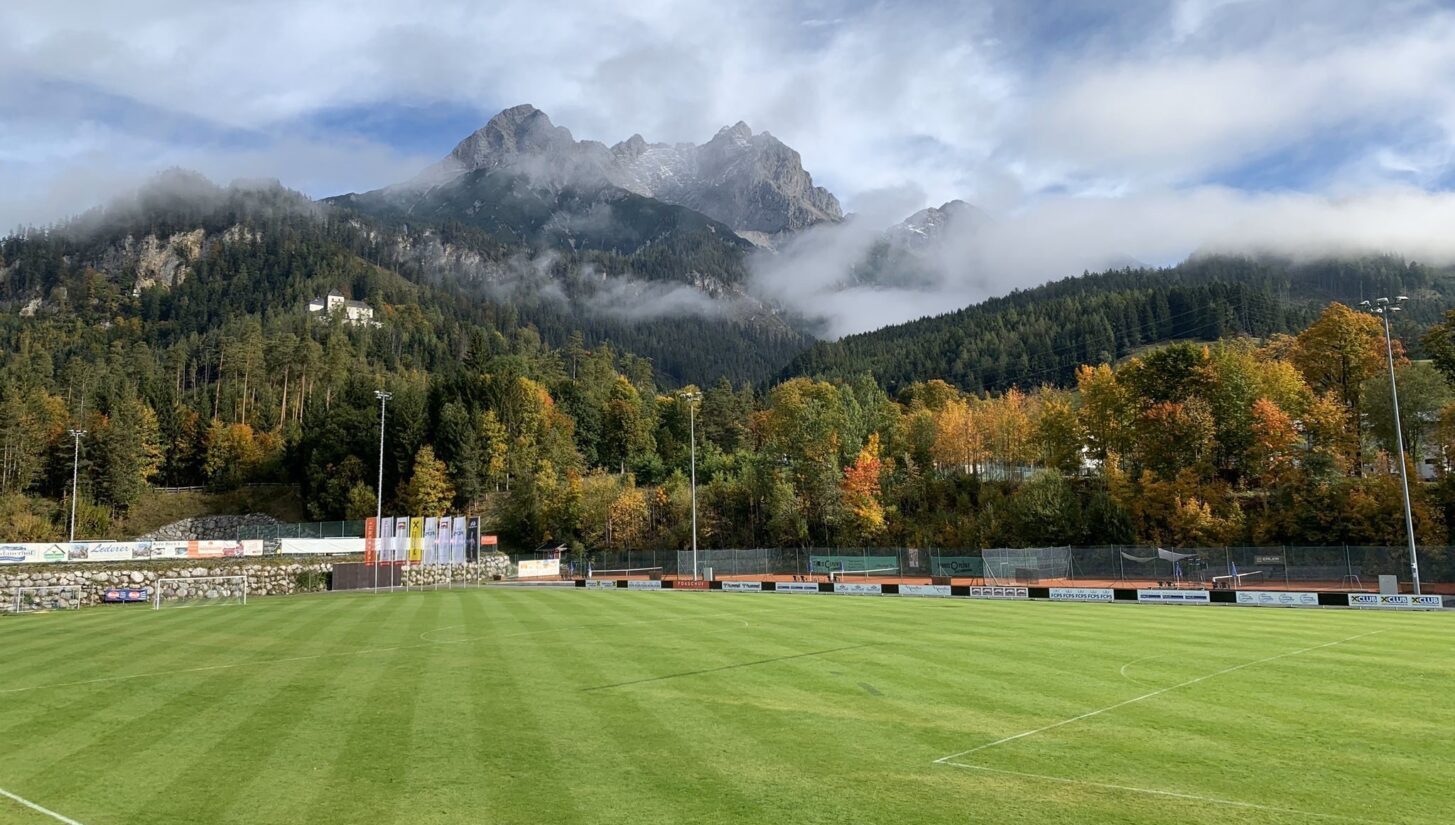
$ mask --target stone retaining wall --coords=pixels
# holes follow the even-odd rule
[[[280,522],[271,516],[256,513],[244,515],[214,515],[189,518],[168,524],[147,535],[139,536],[139,541],[148,539],[180,541],[185,540],[237,539],[245,530],[251,535],[264,528],[275,531]]]
[[[80,603],[84,606],[101,604],[104,592],[113,587],[149,588],[153,593],[157,579],[247,575],[250,597],[326,591],[335,560],[257,559],[241,560],[227,559],[148,563],[26,565],[0,568],[0,613],[13,611],[16,588],[75,586],[81,587]],[[410,586],[481,581],[508,576],[509,558],[502,554],[488,554],[476,564],[406,569],[404,579]]]

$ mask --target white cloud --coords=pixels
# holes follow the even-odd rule
[[[1455,9],[1422,0],[1362,4],[1324,0],[1187,0],[1112,4],[1118,15],[1079,0],[932,2],[642,0],[636,3],[422,0],[403,5],[383,0],[269,0],[206,5],[184,0],[48,4],[25,0],[0,9],[0,210],[0,226],[54,219],[168,165],[190,166],[216,178],[271,176],[316,195],[364,189],[409,177],[429,162],[378,143],[311,132],[304,125],[317,112],[398,102],[490,109],[532,102],[580,136],[612,142],[639,131],[650,140],[699,141],[740,118],[799,149],[809,170],[863,217],[853,225],[811,236],[762,268],[780,298],[822,312],[839,332],[903,318],[1125,258],[1166,263],[1207,247],[1375,248],[1444,256],[1449,196],[1419,190],[1450,180],[1455,154]],[[992,226],[950,248],[938,291],[825,293],[879,228],[869,214],[887,191],[900,215],[959,196],[998,216]],[[1286,192],[1242,192],[1211,185],[1239,168],[1345,140],[1359,143]],[[49,93],[56,86],[86,90],[85,105]],[[1059,30],[1058,23],[1100,19],[1097,29]]]

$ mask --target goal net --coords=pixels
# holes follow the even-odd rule
[[[1050,547],[1045,548],[1007,548],[987,549],[983,551],[984,575],[987,582],[998,584],[1017,584],[1036,583],[1048,580],[1070,579],[1071,563],[1070,547]]]
[[[153,604],[155,609],[166,607],[188,607],[242,605],[246,604],[248,585],[247,576],[234,576],[169,578],[157,580]]]
[[[81,585],[60,585],[58,586],[24,586],[15,588],[10,608],[13,613],[27,613],[57,610],[78,609],[82,603],[83,592]]]

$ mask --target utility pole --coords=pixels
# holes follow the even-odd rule
[[[383,486],[385,423],[387,401],[391,398],[393,394],[380,390],[376,390],[375,395],[380,401],[379,455],[378,466],[378,481],[376,491],[376,511],[375,538],[376,548],[374,558],[374,591],[378,591],[378,573],[380,565],[380,560],[378,550],[378,534],[382,520],[382,492]]]
[[[69,535],[68,541],[74,542],[75,536],[76,501],[78,494],[78,478],[79,442],[88,432],[83,429],[70,429],[70,434],[73,438],[74,443],[73,456],[73,474],[71,496]]]
[[[1393,302],[1383,297],[1370,301],[1361,302],[1361,308],[1381,317],[1385,333],[1387,362],[1390,378],[1394,427],[1403,497],[1404,516],[1414,595],[1421,595],[1421,588],[1415,536],[1413,526],[1406,460],[1403,442],[1396,378],[1392,353],[1392,339],[1390,317],[1393,313],[1402,311],[1402,303],[1409,299],[1405,296],[1397,296]]]

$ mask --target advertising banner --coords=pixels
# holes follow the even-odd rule
[[[1211,604],[1210,591],[1202,590],[1147,589],[1137,589],[1137,601],[1144,603],[1184,604]]]
[[[1405,609],[1443,609],[1443,597],[1436,595],[1386,595],[1361,593],[1348,595],[1348,603],[1352,607]]]
[[[798,593],[817,593],[819,589],[817,583],[811,582],[778,582],[775,586],[775,592]]]
[[[834,583],[834,593],[838,594],[861,595],[882,595],[882,587],[880,584],[868,583],[841,583]]]
[[[560,562],[557,558],[547,560],[523,560],[518,563],[518,578],[558,577],[560,573]]]
[[[586,581],[586,587],[593,589],[616,589],[616,582],[613,580],[590,579]]]
[[[662,589],[662,582],[659,580],[630,580],[628,583],[628,589],[639,590],[658,590]]]
[[[453,563],[462,564],[467,561],[466,552],[466,518],[461,516],[455,516],[452,531],[451,556]]]
[[[422,563],[424,546],[423,539],[424,520],[419,517],[409,517],[409,545],[408,564],[418,565]]]
[[[378,520],[373,517],[365,519],[365,565],[371,567],[375,565],[377,561],[378,529]]]
[[[1029,598],[1027,587],[981,586],[971,586],[969,590],[969,597],[980,599],[1017,599],[1021,600]]]
[[[949,597],[952,591],[950,585],[937,585],[901,584],[899,588],[899,595],[904,596]]]
[[[32,564],[47,561],[44,557],[45,549],[54,545],[32,544],[5,544],[0,546],[0,564]],[[64,560],[64,552],[59,551],[61,558],[57,561]]]
[[[466,561],[471,562],[478,562],[480,549],[480,520],[478,516],[473,516],[466,519],[465,542]]]
[[[377,538],[376,563],[382,565],[391,563],[393,559],[393,548],[395,521],[394,517],[384,517],[379,524],[379,534]]]
[[[1051,587],[1049,595],[1050,600],[1054,601],[1077,602],[1110,602],[1114,600],[1114,590],[1110,588],[1073,588]]]
[[[102,542],[92,543],[88,542],[84,544],[87,552],[87,560],[100,562],[107,561],[129,561],[134,559],[136,549],[140,546],[146,546],[149,550],[150,542],[122,542],[110,543]]]
[[[1307,607],[1318,607],[1318,594],[1313,592],[1270,591],[1253,591],[1241,590],[1236,593],[1236,603],[1240,605],[1266,606]]]
[[[435,564],[452,564],[453,530],[453,518],[446,516],[439,519],[438,531],[436,538]]]
[[[439,517],[425,517],[423,521],[422,550],[422,563],[426,565],[432,565],[437,563],[437,546],[439,531]]]
[[[762,592],[762,583],[755,581],[724,581],[722,584],[722,590],[727,591],[750,592]]]
[[[395,530],[393,546],[393,554],[395,563],[401,565],[408,563],[410,547],[410,519],[406,517],[395,517]]]
[[[364,538],[284,539],[280,539],[280,555],[332,555],[359,554],[364,552]]]
[[[112,587],[103,591],[102,601],[108,603],[141,603],[149,601],[149,590],[145,588],[120,588]]]
[[[677,590],[700,590],[704,591],[710,589],[709,581],[704,580],[677,580],[672,583],[672,589]]]

